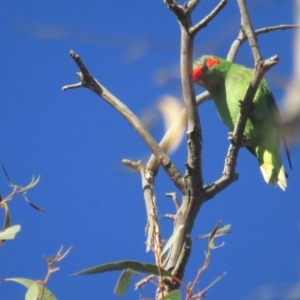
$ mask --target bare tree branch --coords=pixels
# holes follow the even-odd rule
[[[152,249],[155,253],[157,249],[161,247],[162,243],[161,240],[161,236],[159,223],[159,219],[157,211],[157,204],[155,191],[154,184],[154,177],[151,171],[143,168],[140,171],[142,182],[143,194],[145,202],[147,217],[146,236],[147,234],[146,245],[146,251]]]
[[[126,159],[124,159],[123,158],[122,163],[125,165],[129,167],[138,172],[140,172],[141,168],[143,168],[142,161],[140,160],[136,162]]]
[[[283,24],[281,25],[265,27],[257,30],[255,30],[255,34],[258,35],[267,33],[282,30],[295,29],[299,29],[300,27],[300,25],[296,24]]]
[[[176,193],[166,193],[165,196],[172,198],[173,201],[177,210],[180,208],[180,204],[177,198],[177,197]]]
[[[193,182],[190,193],[191,191],[194,195],[200,193],[194,190],[201,189],[203,181],[202,174],[201,158],[202,142],[202,136],[200,124],[198,111],[195,99],[194,85],[191,77],[193,60],[193,39],[187,32],[184,26],[186,24],[180,24],[181,30],[181,67],[182,89],[187,121],[187,140],[188,148],[187,175],[189,175]],[[190,15],[188,15],[186,23],[191,23]]]
[[[176,0],[164,0],[164,4],[176,15],[178,19],[180,19],[185,16],[185,11],[183,7],[182,6],[178,4]]]
[[[183,6],[179,6],[175,1],[165,1],[168,7],[176,16],[178,20],[181,32],[181,73],[183,97],[186,112],[188,157],[186,165],[186,193],[183,193],[182,203],[176,213],[174,225],[174,232],[178,231],[178,235],[163,263],[164,268],[171,271],[174,276],[180,279],[183,277],[185,269],[191,250],[191,243],[190,234],[192,230],[195,219],[204,200],[203,189],[202,166],[201,156],[202,146],[202,137],[198,111],[194,91],[194,85],[191,78],[192,70],[193,48],[194,36],[201,29],[197,27],[191,35],[192,24],[190,11],[187,9],[187,5]],[[178,282],[168,279],[164,279],[166,293],[178,288]],[[220,9],[218,7],[215,12],[206,19],[204,19],[207,24]],[[207,92],[204,96],[200,97],[206,100],[210,98]],[[222,5],[227,1],[221,1]],[[180,226],[181,230],[177,230]]]
[[[212,99],[211,98],[211,97],[208,91],[206,91],[200,94],[196,97],[196,102],[197,106],[199,106],[204,103]]]
[[[133,127],[141,137],[146,144],[150,149],[172,180],[179,190],[185,193],[185,180],[179,171],[167,155],[156,142],[150,134],[144,127],[142,123],[127,107],[96,80],[92,77],[78,55],[72,51],[70,51],[70,55],[76,63],[82,73],[77,73],[77,76],[81,82],[81,85],[70,86],[70,85],[63,87],[63,90],[65,90],[76,87],[80,87],[82,86],[90,89],[102,98],[109,104],[115,108]]]
[[[190,234],[193,227],[193,223],[202,204],[202,188],[203,182],[202,175],[201,156],[202,144],[200,122],[195,98],[194,85],[191,79],[193,58],[193,37],[188,33],[192,23],[190,12],[182,7],[174,9],[170,6],[167,6],[173,11],[177,18],[180,26],[181,36],[181,65],[180,63],[182,86],[183,98],[186,112],[187,126],[187,136],[188,156],[186,166],[186,191],[183,195],[182,203],[176,214],[174,224],[174,232],[178,231],[178,235],[168,253],[163,263],[163,267],[168,270],[172,270],[172,274],[180,280],[183,276],[184,272],[191,248]],[[166,294],[178,287],[179,283],[169,279],[164,279]],[[183,229],[178,230],[179,226]]]
[[[260,50],[258,46],[256,36],[249,16],[247,7],[245,1],[246,0],[237,0],[241,16],[241,21],[242,29],[245,33],[247,37],[254,57],[255,63],[256,66],[262,59],[262,56],[260,52]]]
[[[194,10],[201,1],[202,0],[189,0],[185,5],[185,6],[190,13]]]
[[[183,7],[173,3],[173,6],[168,4],[169,9],[174,12],[179,22],[181,33],[181,74],[183,98],[186,111],[187,125],[188,152],[187,173],[186,179],[192,173],[194,174],[189,177],[194,179],[193,180],[194,187],[191,187],[193,190],[196,184],[198,188],[202,186],[202,173],[200,157],[201,157],[201,130],[196,102],[195,99],[194,85],[191,77],[193,58],[193,37],[188,33],[192,23],[190,12]]]
[[[124,164],[140,173],[147,215],[147,250],[152,249],[155,254],[160,253],[162,245],[155,191],[155,177],[161,165],[174,183],[182,193],[182,204],[178,200],[175,193],[165,194],[173,198],[176,209],[175,215],[166,213],[165,217],[174,221],[174,232],[179,233],[169,249],[168,255],[161,261],[162,257],[156,256],[156,261],[158,265],[170,271],[178,280],[164,278],[164,285],[160,283],[156,299],[165,299],[161,292],[166,295],[173,290],[177,289],[182,278],[191,252],[192,242],[190,235],[193,228],[194,222],[203,203],[209,200],[236,180],[238,176],[235,171],[239,149],[242,145],[243,135],[248,118],[257,89],[266,72],[280,60],[275,56],[265,61],[263,60],[256,40],[256,36],[263,33],[279,30],[299,28],[299,25],[282,25],[264,28],[254,31],[248,13],[245,0],[237,0],[240,10],[242,27],[237,38],[231,46],[227,59],[233,61],[242,43],[248,39],[255,61],[255,71],[243,101],[241,103],[241,109],[235,125],[225,162],[222,177],[208,186],[203,187],[202,165],[201,157],[202,147],[202,139],[201,126],[197,106],[209,100],[210,96],[208,92],[203,93],[196,98],[191,76],[192,72],[193,46],[195,35],[213,19],[226,4],[228,0],[221,0],[212,12],[194,26],[192,26],[191,13],[202,0],[189,0],[183,5],[179,5],[176,0],[164,0],[165,5],[174,13],[179,22],[181,33],[181,68],[182,90],[185,109],[181,111],[179,117],[169,129],[158,145],[136,116],[118,99],[96,80],[91,75],[77,54],[72,51],[70,54],[82,72],[76,74],[81,82],[63,87],[63,90],[85,87],[90,89],[112,106],[131,124],[152,152],[145,168],[141,161],[135,162],[128,160],[123,160]],[[187,124],[187,146],[188,150],[185,176],[182,175],[166,154],[172,145],[170,138],[179,125],[183,127]]]
[[[237,38],[236,39],[232,44],[227,56],[227,60],[233,62],[235,59],[237,53],[242,44],[247,40],[247,37],[243,31],[244,30],[240,30],[240,31]],[[299,29],[300,25],[294,24],[296,25],[290,24],[283,24],[281,25],[275,26],[271,26],[258,29],[254,31],[255,35],[258,36],[258,35],[281,30],[295,29]]]
[[[240,30],[238,36],[234,41],[232,44],[227,56],[227,60],[231,62],[234,62],[235,60],[235,58],[241,46],[246,40],[246,36],[243,30]]]
[[[175,215],[167,214],[166,215],[165,213],[164,218],[169,219],[175,221],[176,219]]]
[[[195,26],[191,27],[189,31],[191,35],[195,35],[200,30],[204,27],[206,27],[211,20],[224,8],[227,3],[227,0],[221,0],[219,4],[215,7],[213,11],[202,20],[198,23]]]
[[[64,86],[62,89],[63,90],[75,89],[78,88],[83,87],[83,84],[80,82],[78,83]]]
[[[147,218],[147,224],[145,229],[147,238],[146,239],[146,253],[151,249],[153,250],[161,246],[161,233],[159,224],[159,220],[157,212],[156,198],[154,190],[154,178],[153,173],[149,170],[145,169],[141,161],[135,162],[127,159],[123,159],[122,162],[125,165],[139,172],[141,176],[142,182],[142,189],[144,193],[144,198],[146,210]]]

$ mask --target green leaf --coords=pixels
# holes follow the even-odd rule
[[[177,229],[172,235],[167,242],[162,251],[162,255],[172,246],[178,235],[180,231],[183,227],[183,225],[182,225],[177,228]]]
[[[172,291],[169,295],[166,296],[165,300],[180,300],[182,299],[181,295],[181,291],[179,290],[174,290],[176,291]]]
[[[119,296],[123,296],[126,292],[130,285],[132,278],[132,271],[130,270],[127,270],[123,271],[117,283],[115,290],[115,294]]]
[[[28,290],[25,296],[25,300],[37,300],[39,293],[39,289],[37,284],[36,282],[32,284]]]
[[[14,239],[16,234],[16,233],[20,231],[21,227],[20,225],[15,225],[10,227],[9,227],[5,230],[1,232],[0,233],[0,240],[5,240]]]
[[[24,286],[28,289],[35,283],[38,288],[39,292],[38,296],[41,296],[41,294],[43,286],[35,281],[29,279],[23,278],[6,278],[8,279],[4,279],[4,281],[12,281],[20,284]],[[57,299],[53,294],[53,293],[46,288],[45,287],[44,293],[43,300],[57,300]]]
[[[159,275],[169,277],[173,277],[173,275],[169,272],[153,264],[142,263],[137,261],[128,260],[126,261],[122,261],[109,263],[100,265],[87,269],[86,269],[74,274],[75,275],[86,275],[95,274],[114,271],[122,270],[126,269],[130,269],[136,272],[141,272],[149,274],[151,274],[159,276]]]
[[[234,233],[230,231],[229,232],[231,225],[229,224],[227,225],[226,225],[222,228],[216,230],[218,231],[214,232],[214,236],[213,237],[215,238],[226,235],[230,233]],[[200,239],[204,238],[209,237],[211,236],[213,232],[199,236],[196,237],[196,239]]]

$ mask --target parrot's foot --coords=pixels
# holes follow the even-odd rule
[[[238,101],[239,103],[238,105],[241,109],[242,111],[244,107],[244,101],[240,100]],[[250,108],[250,115],[255,109],[255,103],[252,102]]]
[[[250,138],[244,135],[242,138],[241,145],[242,147],[246,147],[250,146],[251,140]],[[228,134],[228,140],[229,140],[233,143],[237,142],[236,141],[236,138],[232,136],[234,135],[232,134],[234,133],[230,132]]]

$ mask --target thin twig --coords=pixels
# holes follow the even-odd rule
[[[135,284],[135,290],[136,290],[142,287],[150,281],[155,277],[154,275],[150,275],[148,276],[145,278],[144,278]]]
[[[209,92],[206,91],[200,94],[196,97],[196,102],[197,106],[199,106],[204,103],[210,100],[211,100],[211,96],[210,96]]]
[[[294,29],[300,29],[300,25],[296,24],[283,24],[281,25],[265,27],[257,30],[255,30],[255,34],[258,35],[275,31],[283,30]]]
[[[226,272],[223,272],[223,274],[219,276],[204,289],[198,293],[194,295],[194,296],[198,297],[196,296],[200,297],[197,299],[200,299],[206,295],[207,290],[208,290],[220,280],[226,275]]]
[[[169,214],[165,214],[164,217],[164,218],[169,219],[174,221],[175,219],[176,221],[176,216],[174,215]]]
[[[246,36],[243,30],[240,30],[238,36],[234,41],[231,46],[227,56],[227,60],[231,62],[234,62],[235,60],[235,58],[241,46],[246,40]]]
[[[245,34],[243,30],[240,30],[238,36],[234,42],[232,44],[227,56],[227,60],[231,62],[234,62],[237,53],[242,44],[247,40],[247,36]],[[275,26],[271,26],[258,29],[254,31],[255,35],[258,36],[258,35],[281,30],[296,29],[300,29],[300,25],[294,24],[296,25],[290,24],[283,24],[281,25]]]
[[[62,89],[64,91],[66,90],[79,88],[83,87],[82,83],[81,82],[79,83],[73,84],[64,86]]]
[[[245,0],[237,0],[241,16],[241,21],[242,29],[245,33],[248,39],[250,47],[252,51],[254,58],[255,62],[255,66],[262,60],[262,56],[260,52],[260,50],[258,46],[256,36],[251,22]]]
[[[172,198],[173,201],[177,210],[180,208],[180,204],[178,199],[176,193],[166,193],[165,195],[168,197]]]
[[[224,8],[227,3],[227,0],[221,0],[219,4],[213,9],[209,15],[208,15],[202,20],[194,26],[189,29],[190,34],[193,35],[197,34],[198,31],[207,26],[210,21]]]
[[[142,161],[140,160],[136,162],[132,161],[128,159],[124,159],[123,158],[122,163],[125,165],[131,168],[136,171],[141,172],[139,171],[143,168]]]
[[[202,0],[189,0],[185,5],[185,6],[190,13],[194,10],[201,1]]]

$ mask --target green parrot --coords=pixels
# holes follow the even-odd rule
[[[280,134],[276,125],[276,121],[279,117],[279,113],[272,93],[265,80],[262,80],[254,98],[253,104],[253,108],[249,116],[244,133],[246,142],[245,143],[246,148],[257,158],[264,180],[271,185],[278,185],[283,191],[287,187],[286,174],[282,163],[279,149],[281,140],[283,141],[287,155],[289,164],[291,168],[290,156],[285,142],[283,138]],[[193,81],[206,89],[210,94],[215,104],[221,119],[227,126],[230,132],[233,132],[236,120],[240,111],[240,101],[243,100],[246,92],[254,73],[254,71],[241,65],[235,64],[221,58],[209,55],[205,55],[195,61],[193,67]]]

